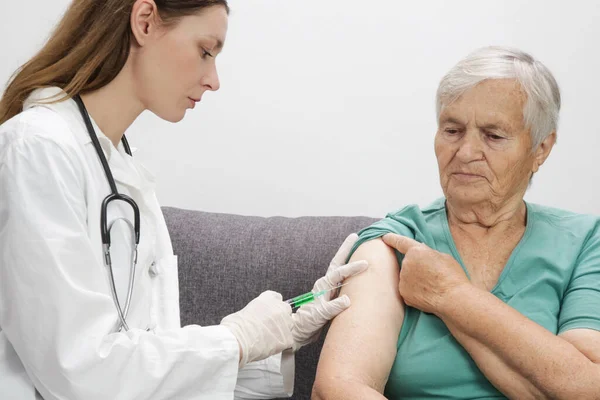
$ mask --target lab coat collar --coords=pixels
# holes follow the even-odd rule
[[[155,177],[140,163],[126,153],[122,142],[116,148],[107,136],[102,131],[90,115],[90,119],[106,158],[108,162],[115,181],[139,190],[155,186]],[[38,106],[44,107],[53,110],[63,117],[67,122],[78,142],[85,146],[93,146],[92,142],[76,102],[71,99],[52,103],[50,102],[62,99],[66,94],[63,90],[57,87],[49,87],[35,90],[24,103],[23,110]],[[132,148],[132,154],[138,149]]]
[[[64,91],[57,87],[48,87],[34,90],[24,103],[23,108],[24,111],[33,107],[42,107],[50,109],[56,112],[65,119],[78,142],[84,145],[92,142],[88,134],[85,124],[75,101],[71,99],[52,103],[54,101],[61,100],[67,95]],[[96,131],[99,138],[105,135],[97,133],[99,130],[92,118],[92,123]]]

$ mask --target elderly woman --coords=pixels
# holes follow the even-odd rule
[[[352,259],[367,259],[372,268],[349,281],[342,291],[350,297],[353,307],[335,319],[327,335],[318,368],[313,397],[319,399],[417,399],[478,399],[515,398],[600,399],[600,219],[524,202],[523,198],[533,174],[541,167],[555,145],[560,96],[556,81],[546,67],[521,51],[497,47],[480,49],[456,65],[441,81],[437,95],[438,130],[435,139],[435,152],[439,166],[440,181],[445,197],[424,208],[408,206],[363,230]]]

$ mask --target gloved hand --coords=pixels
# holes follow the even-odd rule
[[[241,310],[222,319],[221,324],[229,328],[239,343],[241,354],[239,365],[240,369],[249,362],[264,359],[292,347],[293,339],[291,332],[293,323],[291,306],[283,301],[281,294],[271,291],[266,291],[250,302]]]
[[[294,342],[292,347],[294,351],[311,342],[316,341],[324,325],[333,318],[350,306],[350,300],[346,294],[336,299],[337,294],[337,290],[332,290],[317,298],[314,302],[303,305],[293,314],[293,326],[292,331]],[[337,285],[346,279],[367,269],[368,265],[367,261],[361,260],[344,265],[348,257],[353,246],[358,239],[358,235],[354,233],[346,238],[331,262],[325,276],[317,280],[312,290],[313,293],[323,290],[329,289]]]

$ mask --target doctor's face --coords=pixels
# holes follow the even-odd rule
[[[226,37],[228,18],[226,9],[220,5],[202,9],[198,14],[183,17],[173,24],[153,24],[150,19],[136,27],[144,34],[137,36],[143,39],[132,51],[131,63],[133,71],[134,89],[143,106],[161,118],[171,122],[179,122],[184,116],[187,109],[193,109],[202,98],[205,92],[218,90],[220,85],[216,67],[216,57],[220,52]]]

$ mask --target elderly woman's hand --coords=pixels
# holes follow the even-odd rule
[[[422,311],[438,315],[442,307],[447,304],[446,299],[452,291],[465,285],[470,285],[470,281],[457,261],[449,255],[434,250],[429,247],[410,238],[390,233],[383,236],[383,241],[389,246],[404,254],[399,281],[399,292],[406,304]]]

